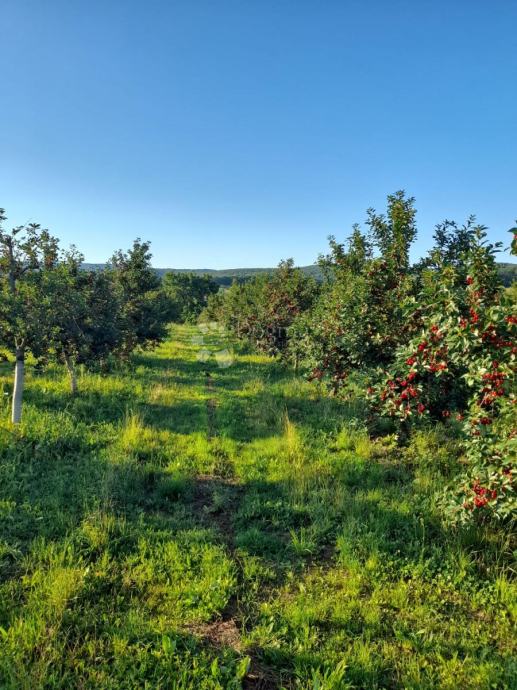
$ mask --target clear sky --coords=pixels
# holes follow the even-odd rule
[[[0,205],[6,208],[11,225],[33,220],[47,226],[67,244],[75,242],[90,261],[105,261],[117,247],[128,247],[135,236],[152,240],[155,266],[220,268],[273,265],[291,255],[298,264],[312,263],[326,247],[326,235],[348,236],[352,222],[364,220],[366,207],[383,208],[386,194],[401,188],[417,198],[419,236],[413,256],[427,251],[435,223],[445,217],[462,220],[472,212],[491,229],[490,238],[508,243],[507,231],[517,216],[517,2],[513,0],[360,0],[62,0],[0,0]]]

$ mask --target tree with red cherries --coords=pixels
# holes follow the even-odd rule
[[[383,379],[370,393],[375,407],[382,413],[402,420],[407,427],[427,417],[436,420],[453,417],[463,422],[467,469],[464,476],[458,479],[448,492],[445,501],[449,515],[457,522],[469,521],[473,516],[507,518],[514,514],[516,506],[514,458],[517,440],[515,421],[515,381],[517,348],[515,338],[517,320],[515,305],[510,302],[498,280],[494,256],[499,247],[487,243],[485,228],[471,228],[470,245],[459,268],[451,265],[441,271],[437,281],[436,268],[424,275],[422,293],[414,300],[413,313],[418,312],[419,332],[408,344],[398,350],[394,363],[384,374]]]

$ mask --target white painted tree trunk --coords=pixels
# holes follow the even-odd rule
[[[77,379],[77,374],[73,360],[67,355],[65,355],[65,361],[68,372],[69,373],[71,390],[72,395],[76,395],[78,390]]]
[[[19,424],[22,416],[22,404],[24,385],[24,376],[25,354],[23,350],[17,348],[16,353],[15,376],[12,403],[12,415],[11,419],[13,424]]]

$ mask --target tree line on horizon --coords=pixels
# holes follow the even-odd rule
[[[209,277],[218,287],[230,287],[233,282],[243,283],[261,274],[267,274],[272,275],[279,267],[220,269],[185,269],[163,268],[154,267],[155,272],[162,279],[169,273],[180,275],[188,274],[197,277]],[[517,278],[517,263],[503,262],[497,262],[497,269],[500,280],[508,288]],[[312,277],[320,283],[325,279],[320,264],[315,264],[299,267],[302,272]],[[104,270],[107,264],[91,263],[86,262],[81,266],[85,270]]]

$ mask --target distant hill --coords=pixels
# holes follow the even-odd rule
[[[161,277],[167,273],[171,272],[176,273],[192,273],[196,275],[209,275],[215,282],[221,286],[226,286],[231,285],[233,281],[244,282],[255,275],[263,273],[271,273],[276,269],[272,268],[248,268],[226,269],[219,270],[211,269],[189,269],[155,268],[157,274]],[[498,269],[501,280],[505,286],[510,286],[512,282],[517,280],[517,263],[498,263]],[[307,274],[311,275],[317,280],[322,280],[322,269],[317,265],[299,267]],[[84,263],[82,267],[86,270],[103,270],[105,264]]]
[[[257,274],[270,273],[274,272],[275,268],[249,268],[227,269],[218,270],[214,269],[185,269],[163,268],[155,268],[157,274],[161,277],[167,273],[171,272],[180,274],[183,273],[192,273],[196,275],[209,275],[218,285],[225,286],[231,285],[233,281],[244,282]],[[322,280],[322,275],[321,270],[318,265],[300,267],[304,272],[312,276],[317,280]],[[105,269],[105,264],[83,263],[83,269],[96,271]]]
[[[517,281],[517,264],[513,263],[498,263],[497,265],[500,278],[504,285],[508,287],[511,286],[514,281]]]

